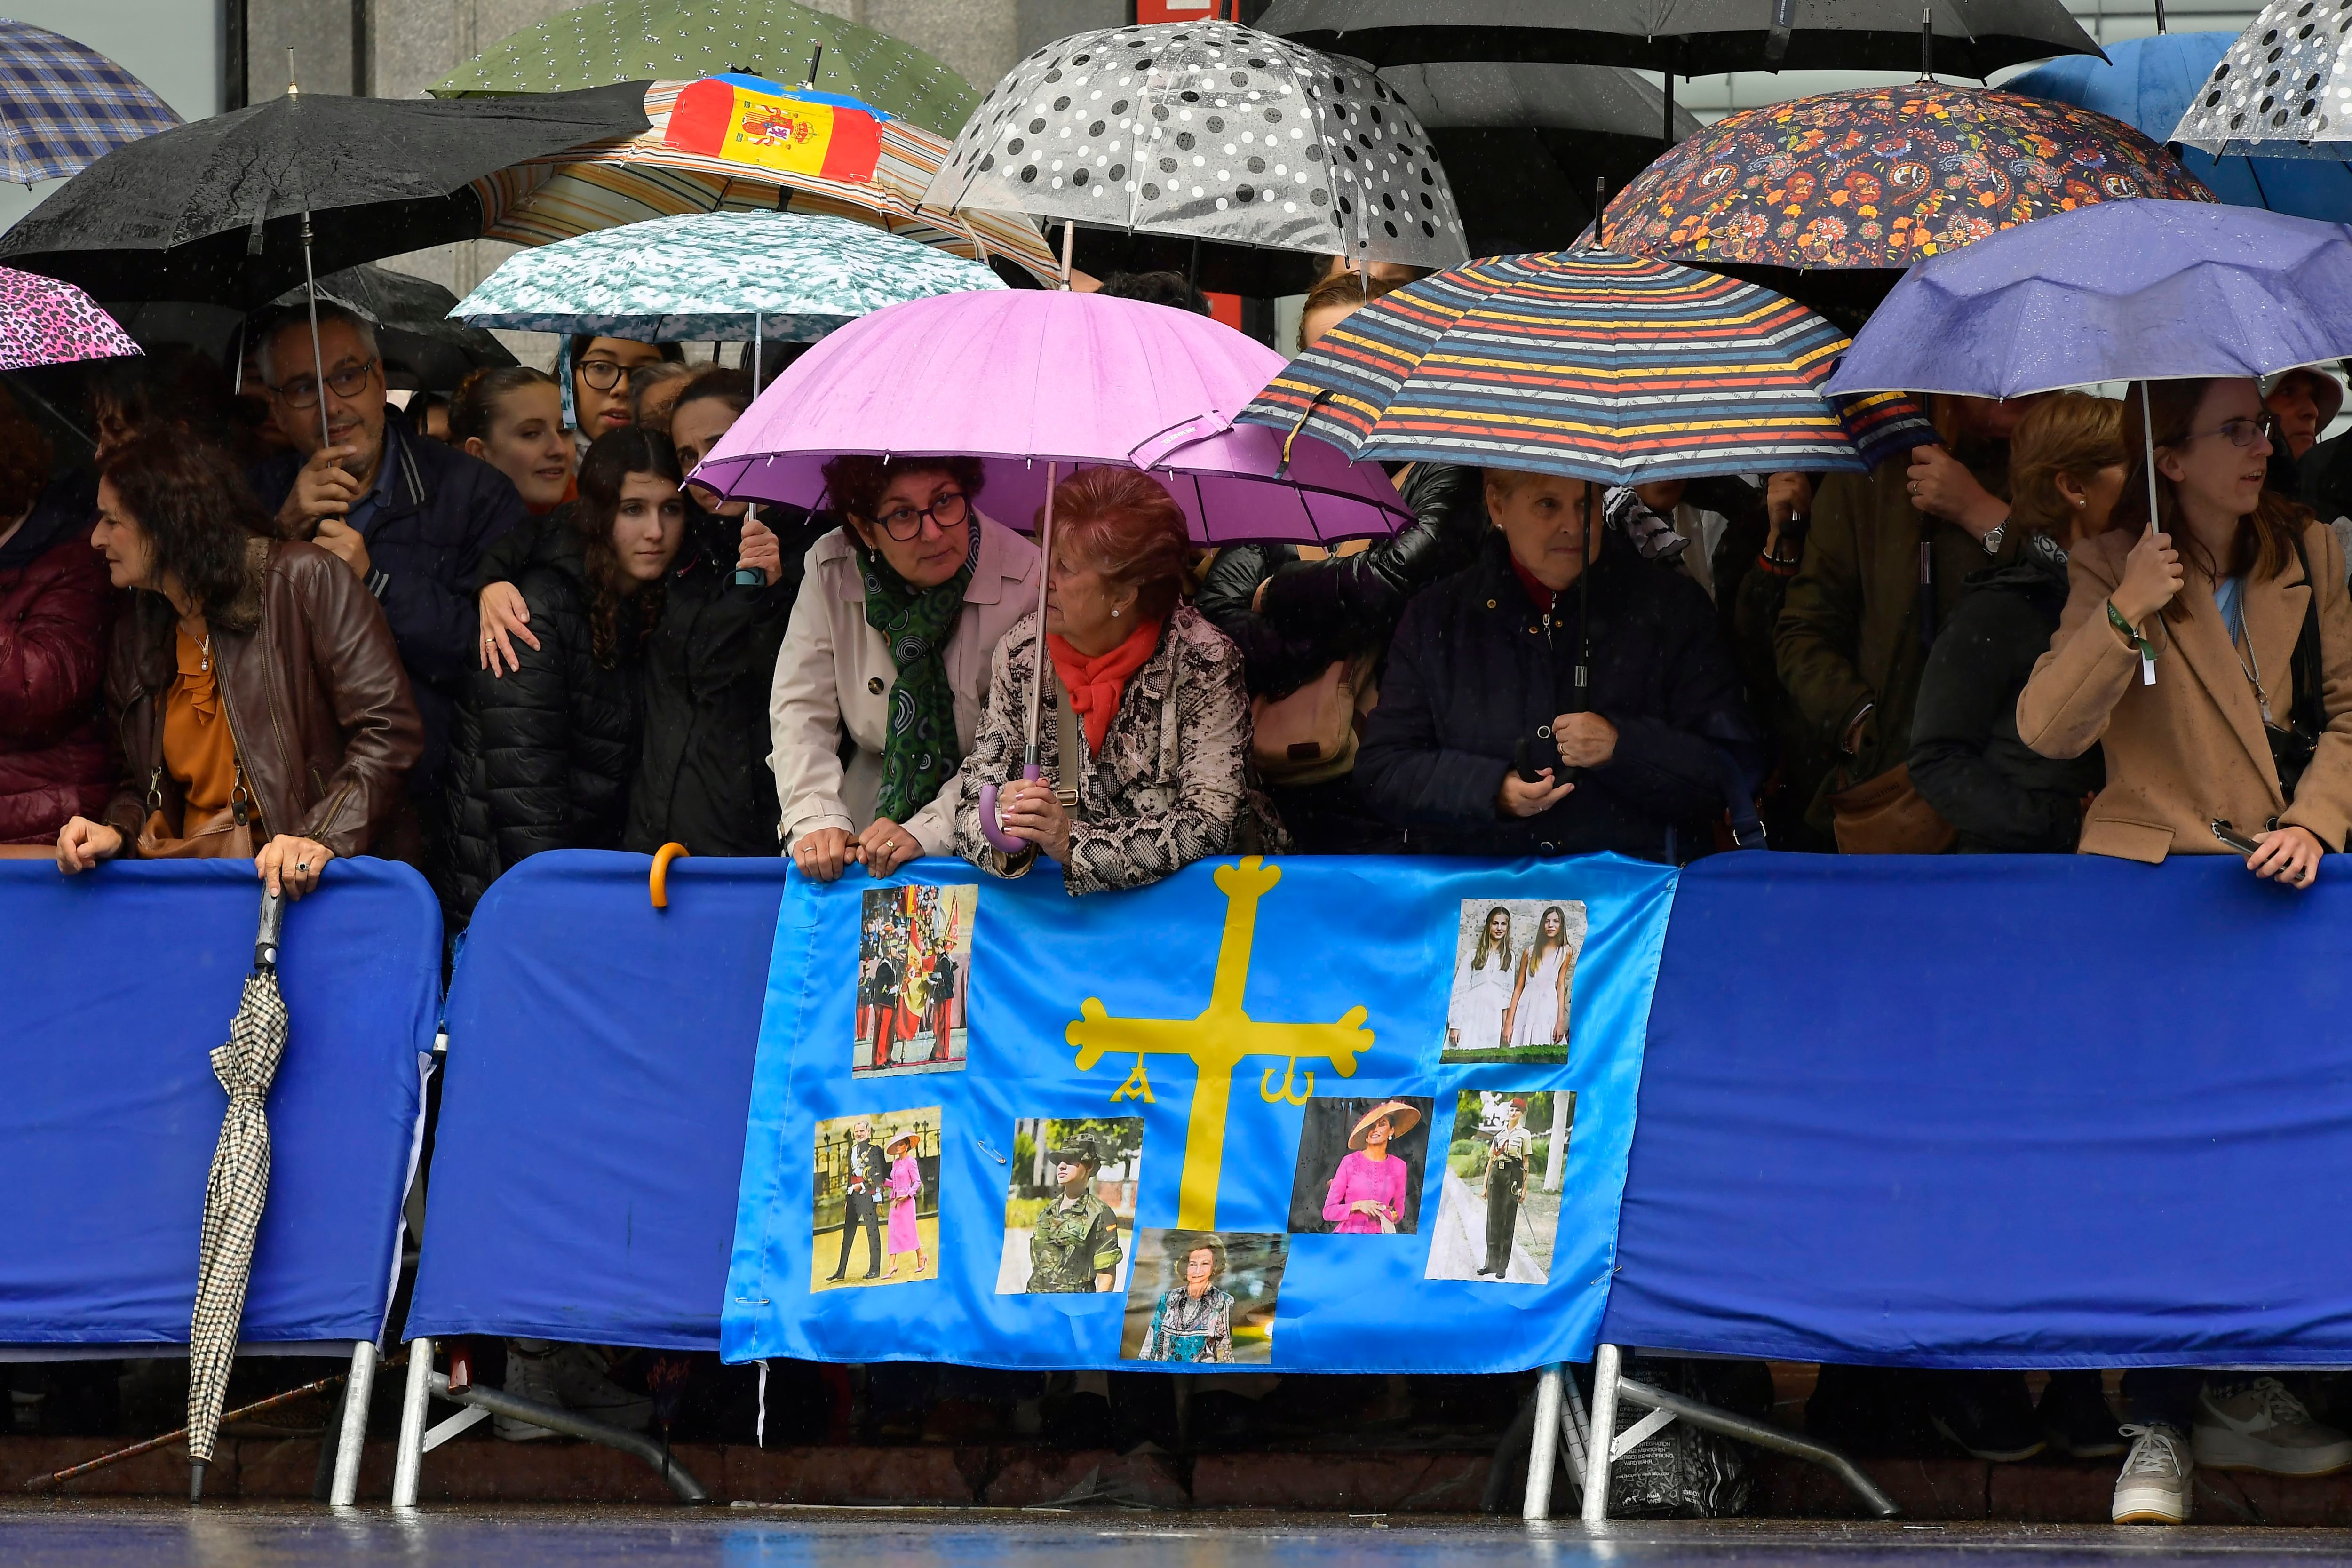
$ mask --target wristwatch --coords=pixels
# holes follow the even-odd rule
[[[1997,555],[2005,539],[2009,518],[2005,515],[2003,519],[1983,536],[1981,542],[1985,552],[1989,555]]]

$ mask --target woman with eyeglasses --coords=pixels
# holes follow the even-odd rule
[[[2107,532],[2084,542],[2069,558],[2070,593],[2058,632],[2019,698],[2016,726],[2024,743],[2045,757],[2070,758],[2103,744],[2107,779],[2082,826],[2080,850],[2156,863],[2170,853],[2241,853],[2254,874],[2299,889],[2313,886],[2323,853],[2342,850],[2352,822],[2352,603],[2347,603],[2346,559],[2331,530],[2264,483],[2273,440],[2255,381],[2215,378],[2151,383],[2158,531],[2150,531],[2140,388],[2126,395],[2123,447],[2132,463]]]
[[[583,449],[594,439],[635,423],[631,373],[663,361],[683,361],[683,349],[678,343],[653,343],[621,338],[577,334],[569,340],[563,358],[569,364],[575,440]]]
[[[846,521],[811,547],[790,626],[776,662],[770,700],[772,769],[780,803],[780,841],[804,876],[832,881],[854,862],[882,877],[919,856],[954,852],[954,796],[942,793],[972,744],[990,682],[990,657],[1000,638],[1035,604],[1040,562],[1036,547],[977,510],[984,472],[975,458],[842,456],[823,470],[831,504]]]

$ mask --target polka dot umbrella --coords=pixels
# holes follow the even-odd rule
[[[2216,156],[2232,155],[2342,160],[2352,142],[2352,0],[2272,0],[2229,47],[2171,134],[2173,140]]]
[[[1174,237],[1250,249],[1343,255],[1352,263],[1389,262],[1435,269],[1468,259],[1459,214],[1429,137],[1400,95],[1360,62],[1312,50],[1231,23],[1201,21],[1073,34],[1024,58],[984,97],[924,197],[927,207],[1015,212],[1099,228]]]

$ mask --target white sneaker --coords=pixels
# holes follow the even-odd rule
[[[551,1364],[556,1347],[548,1342],[534,1340],[509,1340],[503,1392],[542,1405],[560,1406],[562,1402],[558,1394]],[[509,1442],[527,1442],[554,1437],[560,1435],[521,1419],[500,1414],[493,1416],[495,1436]]]
[[[2317,1476],[2352,1467],[2352,1436],[2313,1420],[2304,1405],[2275,1379],[2266,1377],[2223,1397],[2209,1390],[2201,1394],[2193,1436],[2196,1462],[2217,1468],[2252,1470],[2284,1476]]]
[[[2113,1495],[2112,1518],[2114,1523],[2177,1524],[2186,1521],[2190,1510],[2189,1478],[2193,1466],[2188,1445],[2169,1427],[2126,1424],[2119,1431],[2133,1442],[2117,1479]]]

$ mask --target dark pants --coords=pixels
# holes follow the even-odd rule
[[[1496,1161],[1489,1178],[1486,1219],[1486,1271],[1499,1278],[1507,1274],[1520,1201],[1519,1194],[1520,1182],[1525,1167],[1521,1161]]]
[[[832,1278],[840,1279],[846,1273],[856,1233],[862,1223],[866,1230],[869,1258],[868,1274],[879,1272],[881,1255],[880,1226],[877,1202],[871,1194],[851,1193],[845,1200],[846,1208],[838,1260]]]
[[[2181,1368],[2135,1368],[2126,1371],[2122,1381],[2122,1394],[2130,1421],[2140,1424],[2167,1426],[2184,1437],[2190,1435],[2205,1375],[2200,1370]]]

